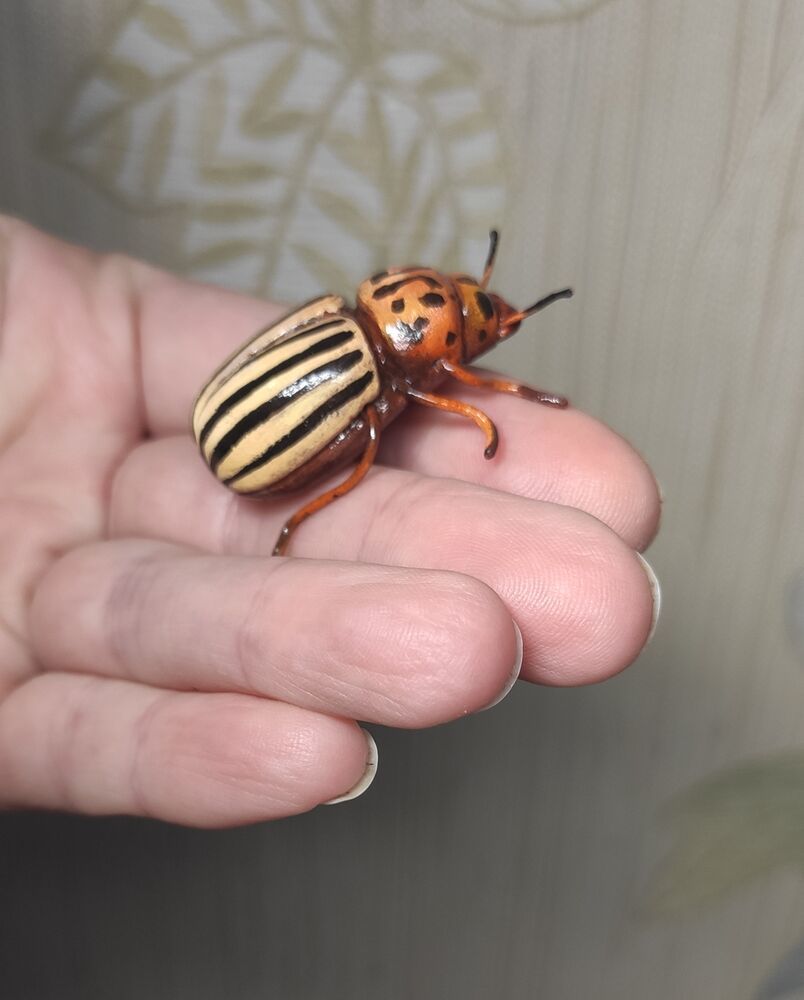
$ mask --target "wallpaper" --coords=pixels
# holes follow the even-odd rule
[[[650,557],[664,585],[664,616],[654,643],[633,670],[596,690],[519,693],[478,731],[470,748],[447,731],[398,746],[400,799],[417,819],[371,817],[375,878],[401,867],[386,924],[362,913],[354,919],[386,958],[352,968],[351,995],[489,997],[478,968],[492,965],[501,997],[760,1000],[804,995],[804,537],[800,524],[804,489],[804,158],[804,7],[793,0],[426,0],[137,0],[16,3],[0,6],[0,206],[78,242],[131,252],[193,277],[291,303],[331,290],[351,296],[361,278],[388,265],[414,263],[478,271],[492,226],[503,231],[495,281],[518,302],[569,283],[577,290],[571,308],[545,316],[534,333],[496,351],[491,364],[559,390],[633,440],[656,469],[666,494],[663,530]],[[356,832],[346,817],[338,840],[310,833],[321,892],[316,912],[338,923],[336,867]],[[258,919],[272,904],[228,883],[222,850],[221,927],[235,920],[245,899]],[[441,891],[441,878],[462,887],[468,869],[490,873],[478,905]],[[466,919],[465,933],[437,952],[440,904]],[[417,993],[389,971],[421,969]],[[294,838],[280,829],[271,842],[292,858]],[[341,967],[334,956],[316,972],[326,984]],[[415,746],[429,747],[424,791]],[[268,847],[253,841],[254,864],[267,864]],[[288,905],[303,907],[284,868]],[[466,843],[470,826],[489,852]]]

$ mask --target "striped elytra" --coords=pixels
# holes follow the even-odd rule
[[[204,457],[214,474],[235,492],[246,494],[263,493],[302,465],[344,430],[379,393],[379,380],[374,356],[365,334],[353,317],[340,313],[324,313],[288,330],[279,323],[277,336],[266,338],[257,351],[251,343],[230,361],[227,371],[199,396],[192,419],[195,436]]]
[[[378,272],[358,286],[354,310],[338,295],[326,295],[306,303],[255,336],[228,359],[209,380],[196,398],[191,427],[205,462],[220,481],[238,494],[257,495],[298,490],[352,462],[359,463],[347,478],[301,508],[282,528],[274,553],[283,554],[293,531],[304,520],[359,484],[375,460],[381,432],[411,401],[471,419],[485,434],[485,458],[494,457],[499,433],[490,419],[474,406],[433,392],[446,377],[476,387],[506,392],[552,406],[566,406],[566,400],[511,380],[481,375],[463,366],[517,330],[522,320],[557,299],[571,295],[569,288],[546,297],[525,310],[517,310],[486,288],[496,254],[497,234],[493,232],[482,278],[444,274],[429,268],[396,268]]]

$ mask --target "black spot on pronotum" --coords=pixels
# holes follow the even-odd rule
[[[494,308],[492,303],[487,294],[484,291],[480,290],[476,294],[476,301],[479,308],[485,319],[487,320],[491,319],[494,314]]]
[[[453,345],[457,339],[457,334],[453,331],[448,331],[446,338],[446,344],[449,346]]]
[[[398,298],[393,300],[391,304],[391,308],[394,313],[399,313],[403,311],[405,303],[403,298]]]
[[[388,275],[389,271],[387,270],[383,270],[378,272],[370,276],[369,282],[375,282]]]
[[[456,277],[457,282],[463,284],[477,284],[477,280],[469,275],[461,274]]]
[[[372,298],[377,299],[386,298],[394,294],[407,283],[409,279],[404,278],[399,280],[377,288],[372,294]]]
[[[436,292],[428,292],[419,298],[420,303],[428,307],[439,307],[445,305],[445,300],[443,296]]]
[[[404,285],[417,281],[422,281],[431,288],[441,288],[442,286],[440,282],[429,275],[423,274],[409,273],[397,280],[384,285],[374,290],[372,294],[372,299],[381,299],[396,294]]]

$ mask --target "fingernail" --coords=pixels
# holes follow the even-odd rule
[[[653,605],[651,625],[645,644],[646,647],[651,641],[655,633],[659,618],[661,609],[661,587],[658,579],[652,567],[640,553],[636,554],[648,578],[649,583],[653,600]]]
[[[363,730],[367,745],[367,755],[365,771],[357,783],[348,791],[342,795],[327,801],[322,804],[329,805],[350,801],[362,795],[372,783],[376,774],[378,765],[378,748],[369,731]]]
[[[516,623],[517,622],[513,622],[516,639],[516,648],[515,661],[506,683],[500,693],[489,703],[477,711],[485,711],[499,704],[510,692],[513,688],[519,676],[521,670],[523,659],[523,640],[521,631]]]

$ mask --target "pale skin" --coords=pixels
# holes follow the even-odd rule
[[[211,477],[188,435],[192,397],[223,357],[283,310],[272,304],[185,281],[121,256],[97,256],[49,237],[22,223],[0,217],[0,805],[9,808],[52,808],[96,814],[140,814],[197,826],[224,826],[288,816],[340,796],[358,782],[366,766],[366,741],[357,720],[407,728],[437,725],[478,710],[504,688],[516,657],[515,620],[524,635],[523,680],[570,686],[604,680],[635,660],[650,633],[653,596],[638,557],[658,528],[660,504],[652,472],[621,437],[576,409],[559,410],[458,385],[443,391],[483,408],[500,428],[500,447],[493,461],[484,461],[482,434],[467,420],[415,406],[383,434],[378,465],[358,488],[300,526],[287,559],[270,557],[279,527],[300,503],[322,491],[266,502],[235,498]]]

